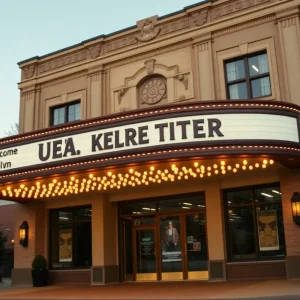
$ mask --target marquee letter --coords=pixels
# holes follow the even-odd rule
[[[49,142],[47,142],[47,146],[46,155],[44,155],[44,144],[40,144],[38,145],[39,147],[39,159],[42,161],[47,161],[49,159],[51,152],[51,143]]]
[[[205,138],[206,136],[206,134],[204,133],[199,133],[199,131],[203,131],[203,125],[199,125],[202,124],[204,124],[204,119],[201,119],[197,120],[193,120],[193,124],[194,138]]]
[[[71,155],[72,156],[76,155],[76,151],[74,145],[73,139],[72,138],[68,138],[66,141],[66,145],[64,153],[63,157],[64,156],[65,158],[68,154],[69,152]]]
[[[182,139],[187,139],[187,134],[186,127],[189,123],[190,125],[190,121],[179,121],[175,124],[178,126],[181,126],[182,135]]]
[[[138,145],[136,141],[135,140],[136,134],[136,130],[133,128],[129,128],[125,129],[125,142],[126,146],[130,146],[130,141],[132,145]]]
[[[216,133],[218,137],[222,137],[225,136],[221,133],[220,129],[222,124],[221,121],[221,120],[215,118],[213,119],[208,119],[208,125],[209,133],[209,137],[214,137],[214,132]]]
[[[62,150],[61,148],[62,144],[62,140],[55,140],[57,141],[53,141],[53,153],[52,158],[54,159],[61,158],[62,156]]]
[[[148,125],[144,126],[142,126],[138,128],[138,134],[139,142],[140,146],[142,144],[147,144],[149,143],[149,139],[147,138],[148,136]]]
[[[156,124],[155,127],[155,129],[159,129],[159,140],[160,142],[164,142],[165,141],[164,132],[164,128],[167,128],[168,127],[168,123],[159,123],[161,124]]]
[[[100,134],[96,135],[92,135],[92,152],[103,150],[103,147],[101,145],[99,140],[101,139],[102,135],[103,134]]]

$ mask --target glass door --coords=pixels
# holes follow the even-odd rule
[[[206,217],[204,212],[197,212],[185,214],[185,232],[186,254],[187,279],[201,279],[208,280],[208,253],[206,233]]]
[[[155,227],[141,227],[134,229],[134,248],[135,250],[134,255],[134,259],[135,277],[136,281],[151,280],[157,280],[157,270],[156,247],[156,232]]]
[[[164,216],[160,217],[160,249],[161,253],[160,262],[161,280],[168,280],[183,279],[184,261],[183,256],[184,258],[182,246],[184,246],[183,241],[183,233],[181,229],[182,226],[181,215],[172,215],[170,216]]]

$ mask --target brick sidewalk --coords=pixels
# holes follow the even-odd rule
[[[0,289],[0,299],[203,299],[211,300],[214,299],[238,299],[285,300],[300,299],[300,281],[275,280],[261,281],[254,281],[216,282],[166,282],[144,283],[125,283],[102,286],[78,285],[52,286],[41,288],[29,288],[17,289],[13,288],[7,289]]]

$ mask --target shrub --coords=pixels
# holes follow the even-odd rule
[[[37,255],[34,259],[32,263],[32,269],[37,270],[43,270],[47,269],[47,261],[45,257],[41,255]]]

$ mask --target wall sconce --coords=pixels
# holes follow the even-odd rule
[[[13,240],[12,238],[11,243],[14,244],[14,239]]]
[[[27,247],[28,245],[28,235],[29,227],[27,222],[25,221],[23,221],[19,228],[19,242],[23,247]]]
[[[294,223],[300,226],[300,193],[295,191],[291,199],[292,210],[293,218]]]

